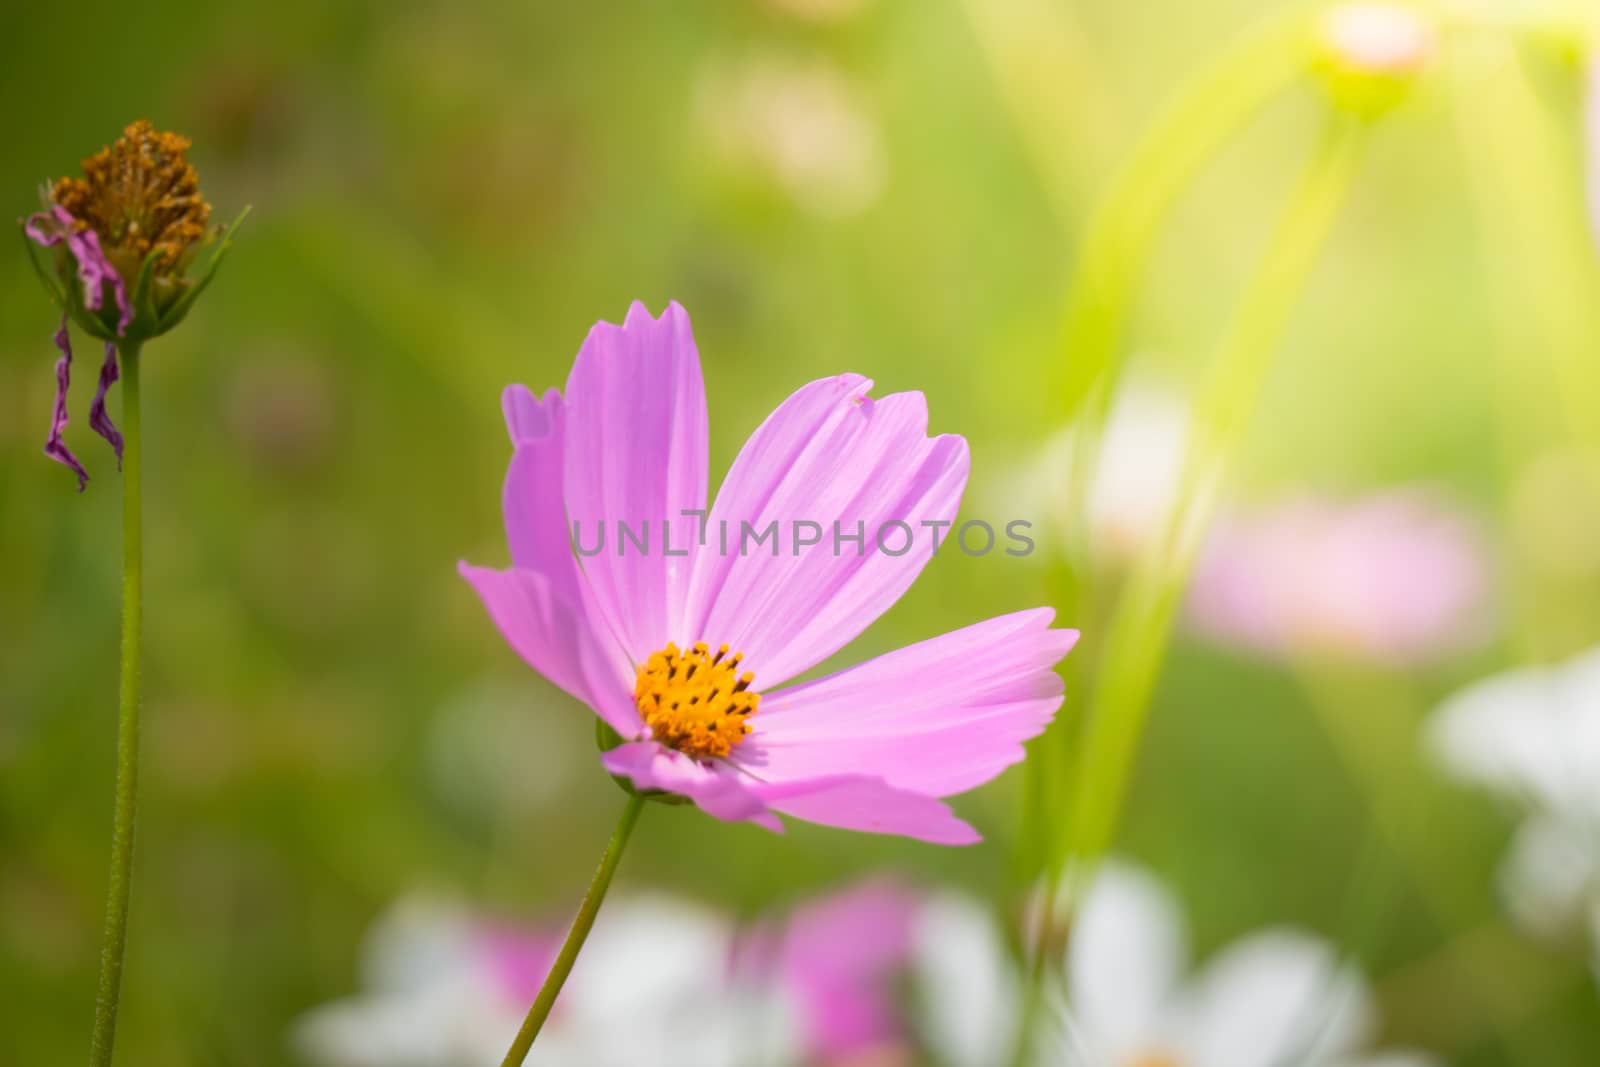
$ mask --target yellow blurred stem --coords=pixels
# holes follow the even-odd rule
[[[1162,224],[1194,178],[1261,110],[1306,72],[1312,23],[1302,10],[1273,18],[1221,54],[1180,91],[1143,136],[1088,223],[1068,290],[1062,322],[1058,381],[1052,389],[1063,417],[1076,415],[1092,393],[1093,403],[1079,418],[1081,436],[1064,489],[1070,496],[1069,516],[1082,516],[1101,431],[1122,365],[1122,337]],[[1074,730],[1058,728],[1049,732],[1025,765],[1023,839],[1052,871],[1056,866],[1050,841],[1056,823],[1051,814],[1070,806],[1070,785],[1077,738]],[[1084,588],[1075,582],[1071,567],[1059,564],[1052,578],[1051,599],[1062,608],[1084,609]],[[993,59],[1005,41],[1020,49],[1018,39],[997,29],[1003,18],[972,12]],[[1026,140],[1035,143],[1047,136],[1036,109],[1013,108]],[[1016,72],[996,71],[1003,85],[1015,89]],[[1069,687],[1076,688],[1076,660],[1067,666]]]
[[[1519,472],[1539,453],[1564,443],[1600,451],[1600,268],[1581,188],[1583,161],[1571,122],[1558,123],[1535,91],[1517,51],[1504,39],[1486,39],[1461,64],[1455,110],[1468,184],[1477,208],[1494,325],[1503,473],[1508,489]],[[1535,659],[1566,653],[1584,625],[1579,619],[1555,632],[1532,606],[1542,603],[1546,614],[1561,602],[1563,591],[1542,587],[1537,574],[1525,569],[1506,585],[1522,624],[1514,628],[1529,640],[1523,654]],[[1586,487],[1591,496],[1600,496],[1600,483]]]
[[[1011,114],[1019,138],[1062,225],[1075,225],[1081,212],[1082,170],[1104,156],[1112,138],[1118,103],[1093,48],[1084,37],[1070,6],[1051,0],[964,0],[963,6],[1000,98]]]
[[[1076,794],[1066,849],[1070,858],[1091,860],[1104,851],[1112,837],[1174,619],[1202,537],[1211,520],[1219,490],[1247,424],[1279,338],[1301,293],[1356,170],[1363,127],[1345,115],[1331,115],[1325,134],[1290,199],[1241,300],[1195,412],[1194,429],[1177,500],[1164,535],[1136,567],[1112,620],[1073,779]]]
[[[1097,384],[1109,395],[1121,367],[1121,336],[1161,225],[1198,172],[1260,111],[1307,71],[1311,23],[1302,11],[1273,20],[1239,42],[1199,73],[1149,128],[1089,222],[1068,289],[1061,334],[1059,366],[1066,376],[1059,393],[1062,414],[1072,415]]]

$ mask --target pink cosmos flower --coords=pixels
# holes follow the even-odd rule
[[[603,767],[639,788],[680,794],[718,818],[781,829],[776,813],[827,825],[949,844],[975,843],[980,836],[939,799],[983,784],[1023,756],[1022,742],[1043,731],[1062,701],[1063,684],[1052,668],[1075,643],[1077,632],[1050,628],[1054,611],[1040,608],[991,619],[803,684],[782,686],[847,644],[905,593],[933,552],[931,543],[905,548],[905,532],[949,529],[968,477],[968,446],[958,435],[926,436],[926,399],[916,391],[872,399],[870,380],[850,374],[813,381],[786,399],[748,439],[708,509],[708,420],[699,360],[686,312],[674,303],[656,320],[636,302],[622,325],[596,324],[577,356],[564,393],[507,389],[503,406],[515,449],[503,492],[511,569],[460,568],[512,648],[546,678],[590,707],[624,742],[602,755]],[[743,531],[766,531],[773,523],[778,536],[751,549]],[[591,540],[608,533],[616,538],[592,554]]]
[[[1329,655],[1403,666],[1428,661],[1477,644],[1490,634],[1488,551],[1477,524],[1423,492],[1399,489],[1349,504],[1302,498],[1255,516],[1240,517],[1220,523],[1198,567],[1187,610],[1193,627],[1208,638],[1270,656]]]

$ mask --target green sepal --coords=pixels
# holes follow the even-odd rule
[[[595,724],[595,738],[598,749],[603,752],[608,751],[624,743],[623,739],[617,731],[602,719],[597,718]]]
[[[61,283],[47,270],[38,258],[40,248],[27,232],[25,219],[19,222],[19,231],[31,262],[37,274],[52,300],[60,308],[67,309],[67,301]]]
[[[120,312],[114,300],[104,300],[98,312],[84,305],[82,287],[73,284],[74,266],[69,253],[59,253],[56,273],[52,274],[40,260],[38,246],[28,237],[24,221],[22,235],[31,261],[51,297],[84,332],[97,339],[118,343],[126,341],[142,342],[166,333],[183,320],[200,294],[214,279],[235,233],[250,211],[247,206],[216,240],[216,247],[203,272],[192,284],[176,282],[183,290],[163,308],[154,272],[160,252],[153,251],[146,257],[128,295],[131,318],[125,331],[118,333],[117,325]]]
[[[159,257],[159,252],[152,250],[143,263],[130,298],[134,314],[133,320],[130,324],[130,331],[140,322],[152,323],[158,321],[151,295],[155,262]]]
[[[157,318],[157,327],[153,335],[166,332],[180,323],[187,314],[200,294],[206,289],[215,277],[225,255],[231,247],[234,234],[251,211],[251,206],[246,206],[234,220],[224,230],[218,239],[217,246],[202,275],[175,301]]]

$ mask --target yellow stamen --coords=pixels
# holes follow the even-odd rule
[[[158,130],[142,118],[126,127],[123,137],[83,161],[84,178],[62,178],[54,184],[50,198],[73,215],[80,229],[92,229],[98,236],[104,253],[131,285],[151,252],[157,253],[153,271],[158,276],[181,276],[195,248],[207,238],[210,207],[201,194],[197,173],[185,157],[191,141],[179,135]]]
[[[751,730],[748,719],[759,707],[760,694],[749,690],[755,675],[751,672],[738,673],[743,653],[730,654],[726,643],[713,654],[705,642],[698,642],[690,649],[681,651],[672,643],[652,654],[638,670],[634,701],[654,740],[693,757],[725,757]]]

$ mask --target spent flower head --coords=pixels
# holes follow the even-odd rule
[[[215,274],[237,221],[226,229],[210,226],[211,208],[202,195],[197,174],[185,156],[191,142],[176,134],[158,131],[143,118],[127,126],[121,138],[82,161],[83,177],[63,177],[41,189],[42,209],[20,221],[27,249],[42,282],[63,313],[54,341],[61,354],[56,366],[57,391],[45,453],[75,471],[82,489],[88,473],[62,440],[72,357],[68,319],[107,346],[90,417],[92,427],[113,445],[121,462],[122,439],[105,410],[106,391],[118,378],[118,347],[155,337],[178,325]],[[189,271],[199,253],[209,246],[214,250],[203,272],[191,279]],[[53,249],[53,258],[39,256],[40,249]]]

